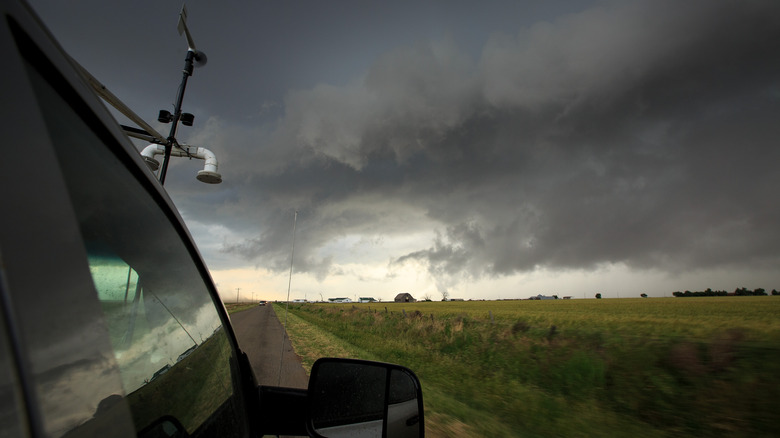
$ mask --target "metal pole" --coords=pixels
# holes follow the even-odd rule
[[[289,302],[291,286],[291,281],[293,270],[294,253],[295,241],[295,235],[297,220],[298,211],[296,209],[294,216],[293,229],[292,236],[291,259],[291,264],[288,282],[288,286],[287,299],[285,307],[285,314],[282,335],[282,349],[280,353],[280,365],[279,372],[278,381],[277,385],[281,386],[281,379],[284,350],[284,342],[286,337],[287,319],[289,306]]]
[[[175,137],[178,125],[182,112],[181,108],[188,79],[192,74],[193,68],[193,60],[195,56],[195,52],[188,49],[184,67],[182,81],[179,88],[175,105],[171,129],[165,145],[165,150],[163,162],[160,169],[159,180],[162,186],[164,185],[168,164],[173,146],[179,146]]]

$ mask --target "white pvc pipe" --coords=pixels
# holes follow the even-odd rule
[[[218,168],[218,164],[216,156],[213,152],[205,148],[198,147],[196,152],[192,155],[197,158],[205,160],[204,170],[212,172],[217,172]]]
[[[205,160],[204,170],[199,172],[199,176],[207,174],[213,177],[207,179],[202,177],[197,179],[205,182],[214,183],[221,182],[221,175],[218,174],[218,162],[215,154],[206,148],[184,145],[180,148],[172,148],[171,152],[171,156],[195,158]],[[156,170],[159,165],[154,155],[164,155],[165,149],[164,145],[154,144],[150,144],[142,150],[141,154],[153,170]],[[155,168],[154,163],[157,163]]]
[[[147,158],[154,159],[154,155],[164,155],[164,146],[157,144],[150,144],[142,150],[141,155]]]

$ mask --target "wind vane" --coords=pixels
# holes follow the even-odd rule
[[[158,121],[162,123],[172,123],[168,136],[164,137],[125,105],[102,84],[81,66],[74,62],[98,95],[124,115],[141,127],[140,129],[121,125],[126,135],[153,143],[141,151],[142,158],[153,172],[159,170],[158,178],[161,184],[164,184],[170,157],[175,156],[201,159],[205,160],[204,169],[198,172],[197,179],[203,183],[216,184],[223,182],[221,176],[218,172],[218,164],[215,154],[208,149],[179,143],[176,138],[176,134],[179,122],[186,126],[192,126],[194,122],[194,114],[182,113],[182,103],[188,79],[193,74],[193,67],[206,65],[207,57],[203,52],[197,50],[192,37],[186,24],[187,16],[186,5],[184,5],[180,13],[177,27],[179,35],[184,34],[187,41],[188,48],[181,83],[179,87],[173,113],[166,110],[159,110]],[[155,159],[155,155],[163,155],[163,161],[162,165]]]
[[[207,58],[203,52],[197,50],[186,23],[187,16],[186,5],[182,6],[177,27],[180,36],[184,32],[187,41],[188,47],[181,83],[178,91],[173,114],[164,109],[159,112],[158,119],[161,123],[172,123],[166,143],[162,145],[163,161],[159,176],[160,183],[164,185],[169,160],[175,148],[180,149],[173,155],[200,158],[206,160],[205,169],[198,172],[197,179],[203,182],[214,184],[222,182],[221,176],[217,171],[217,161],[213,153],[203,148],[181,147],[175,137],[179,121],[186,126],[192,126],[194,119],[194,115],[187,113],[182,113],[182,103],[188,79],[192,74],[194,66],[202,66],[206,64]],[[149,145],[142,153],[147,163],[155,171],[157,162],[153,157],[160,151],[157,145]]]

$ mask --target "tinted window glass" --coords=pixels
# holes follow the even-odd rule
[[[159,419],[162,413],[173,416],[191,433],[225,402],[231,394],[229,367],[230,348],[210,301],[199,306],[189,293],[189,289],[182,289],[148,275],[140,275],[119,257],[107,255],[105,250],[90,249],[90,267],[107,320],[112,342],[126,392],[137,424],[143,428]]]
[[[121,371],[123,386],[138,430],[154,434],[179,430],[191,434],[213,428],[215,424],[241,424],[231,417],[238,411],[231,408],[232,372],[236,363],[227,335],[224,331],[207,283],[190,251],[186,234],[174,225],[162,201],[153,197],[128,169],[138,172],[131,161],[122,162],[107,146],[119,148],[105,132],[101,125],[87,123],[91,116],[73,108],[73,100],[67,100],[32,68],[31,75],[51,138],[55,146],[88,254],[91,274],[109,326],[114,355]],[[220,434],[229,435],[236,431],[223,429]]]

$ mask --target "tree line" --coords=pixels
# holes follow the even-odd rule
[[[715,296],[765,296],[769,295],[764,288],[759,288],[752,290],[743,287],[735,289],[732,293],[723,290],[715,291],[709,288],[704,291],[694,291],[696,292],[686,291],[682,292],[678,291],[674,292],[672,296],[679,297],[692,297]],[[780,294],[777,290],[773,289],[771,295],[775,296]]]

